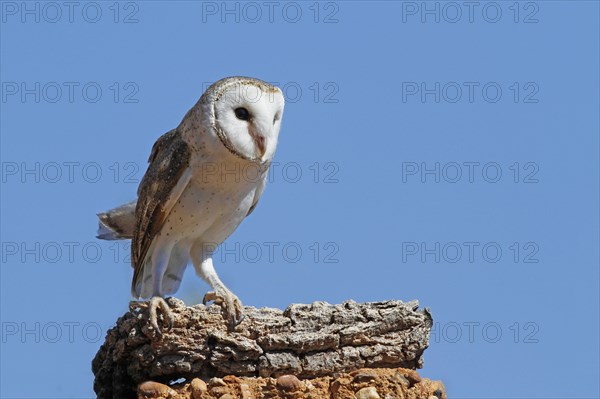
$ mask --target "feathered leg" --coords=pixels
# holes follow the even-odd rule
[[[222,307],[225,319],[229,322],[229,327],[232,331],[237,325],[241,323],[244,317],[242,304],[238,297],[229,290],[220,279],[217,274],[212,262],[212,252],[204,248],[202,244],[194,244],[191,249],[191,257],[196,273],[205,281],[209,284],[214,291],[210,291],[204,296],[203,303],[205,304],[209,301],[213,301],[217,304]]]
[[[149,321],[151,326],[162,336],[162,332],[158,324],[158,312],[162,313],[162,319],[169,331],[172,327],[174,318],[173,314],[163,296],[163,279],[167,269],[173,246],[161,245],[163,243],[158,243],[154,248],[149,264],[144,265],[150,273],[144,275],[144,280],[142,284],[142,292],[146,291],[150,287],[152,291],[152,297],[149,303]]]

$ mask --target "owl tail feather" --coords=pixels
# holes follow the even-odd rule
[[[99,219],[99,224],[97,234],[97,238],[105,240],[113,240],[130,239],[133,237],[135,225],[135,210],[137,201],[132,201],[132,202],[125,204],[97,215]]]

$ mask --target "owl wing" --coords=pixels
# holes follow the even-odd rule
[[[250,215],[253,212],[257,205],[259,201],[266,186],[268,178],[268,168],[263,178],[259,183],[255,192],[255,196],[254,197],[253,202],[247,213],[246,217]]]
[[[172,209],[188,184],[191,176],[190,162],[191,150],[188,145],[181,137],[178,131],[174,129],[160,137],[154,145],[149,160],[149,166],[140,184],[138,191],[138,200],[135,212],[136,226],[132,241],[131,251],[134,274],[132,284],[132,292],[134,292],[139,279],[143,276],[143,268],[150,247],[156,236],[160,231]]]

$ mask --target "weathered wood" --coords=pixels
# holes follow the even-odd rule
[[[293,304],[283,311],[278,309],[245,307],[245,320],[233,331],[228,331],[219,306],[198,305],[188,308],[181,301],[171,298],[169,302],[175,317],[173,328],[160,335],[149,326],[146,306],[142,304],[132,306],[132,310],[119,319],[116,326],[108,332],[106,339],[93,361],[93,371],[96,377],[94,387],[99,398],[134,397],[138,383],[149,380],[167,382],[181,378],[201,377],[205,379],[229,375],[242,376],[276,377],[289,373],[301,378],[315,378],[365,368],[391,368],[400,367],[414,369],[422,367],[422,353],[427,348],[432,319],[427,309],[418,310],[418,302],[391,301],[360,304],[352,301],[337,305],[318,302],[309,305]]]

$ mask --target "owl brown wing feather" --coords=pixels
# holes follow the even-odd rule
[[[132,265],[134,269],[134,274],[132,282],[132,291],[137,297],[135,288],[138,284],[138,280],[143,276],[143,267],[150,247],[155,237],[160,231],[173,207],[176,203],[189,181],[191,173],[189,167],[191,151],[188,145],[181,137],[177,130],[173,130],[160,137],[154,145],[149,160],[149,166],[138,189],[138,200],[135,213],[136,223],[131,249]]]
[[[167,146],[171,144],[177,135],[177,129],[173,129],[159,137],[153,145],[151,151],[150,155],[147,162],[151,164],[158,154],[162,150]]]

